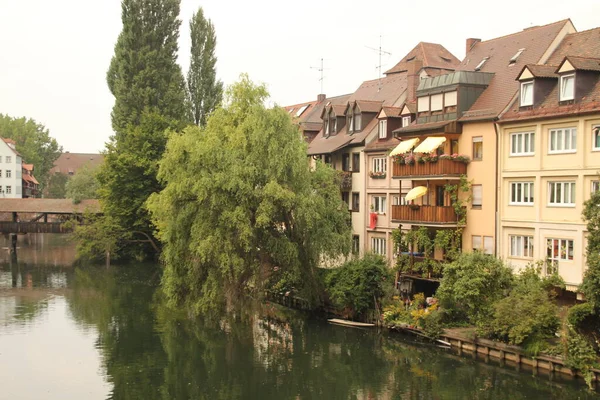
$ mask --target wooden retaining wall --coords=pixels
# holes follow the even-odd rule
[[[578,372],[573,370],[565,365],[564,360],[551,356],[543,355],[533,358],[525,355],[522,348],[498,342],[480,338],[474,339],[470,339],[449,334],[441,334],[440,339],[446,342],[450,343],[451,347],[457,348],[459,353],[464,351],[479,355],[498,359],[502,362],[513,363],[518,366],[526,366],[531,367],[535,372],[539,369],[545,370],[551,373],[561,373],[572,377],[583,376]],[[592,369],[594,385],[597,385],[600,380],[600,370]]]

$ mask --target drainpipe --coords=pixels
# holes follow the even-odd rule
[[[495,120],[493,123],[495,131],[496,140],[495,159],[495,188],[496,192],[495,199],[495,231],[494,254],[497,258],[498,254],[499,230],[499,195],[500,191],[498,186],[499,182],[499,176],[498,178],[499,168],[499,143],[500,139],[498,123]]]

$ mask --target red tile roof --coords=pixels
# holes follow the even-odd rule
[[[559,75],[556,72],[557,66],[547,65],[542,65],[530,64],[523,68],[523,71],[526,67],[531,73],[534,77],[541,78],[558,78]],[[522,72],[517,75],[520,76]]]
[[[403,107],[383,107],[382,110],[388,118],[396,118],[401,116],[402,108]]]
[[[86,212],[97,213],[101,212],[100,204],[98,200],[83,200],[77,205],[73,204],[72,199],[52,199],[30,198],[17,198],[13,199],[0,199],[0,212],[18,212],[39,213],[43,212],[55,214],[61,214],[82,213]]]
[[[559,87],[557,79],[553,88],[538,106],[521,109],[518,101],[513,102],[509,110],[501,117],[500,122],[523,120],[543,119],[568,115],[576,115],[600,112],[600,75],[599,73],[596,82],[590,87],[584,95],[571,104],[559,104]],[[560,65],[566,58],[577,68],[574,63],[586,70],[593,69],[595,60],[600,60],[600,28],[594,29],[567,35],[547,61],[546,66]]]
[[[474,71],[487,56],[487,61],[481,65],[480,71],[494,73],[494,77],[487,88],[463,116],[460,121],[466,121],[496,118],[511,102],[519,89],[519,82],[515,80],[526,64],[538,64],[544,54],[566,25],[571,23],[569,19],[550,24],[526,29],[520,32],[489,40],[475,43],[457,69]],[[520,49],[524,49],[514,63],[510,63],[511,58],[517,54]]]
[[[592,58],[572,56],[567,56],[566,58],[576,70],[600,71],[600,59],[596,58]]]
[[[49,173],[75,173],[86,164],[89,168],[94,168],[102,164],[104,160],[104,154],[80,153],[73,153],[67,152],[61,154],[54,164],[54,166]]]
[[[382,102],[380,101],[357,100],[356,103],[358,106],[361,112],[375,112],[375,113],[380,111],[382,107]]]
[[[384,73],[387,75],[408,71],[408,63],[413,60],[422,60],[424,68],[439,69],[451,71],[455,69],[460,63],[460,61],[442,45],[434,43],[420,42],[399,62],[392,68]],[[431,74],[436,73],[432,71]]]

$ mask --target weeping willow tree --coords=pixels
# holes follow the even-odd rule
[[[334,258],[349,252],[351,240],[350,219],[340,195],[339,180],[333,169],[319,163],[312,170],[306,156],[306,145],[285,111],[280,108],[265,109],[264,102],[269,96],[264,86],[255,85],[245,76],[227,91],[224,107],[213,112],[204,128],[194,126],[186,128],[181,135],[171,135],[157,175],[165,190],[151,196],[147,203],[159,238],[164,243],[163,258],[166,267],[163,279],[163,286],[171,305],[188,305],[193,312],[199,313],[250,290],[258,290],[267,276],[274,270],[285,270],[302,282],[306,297],[316,301],[316,267],[325,258]]]

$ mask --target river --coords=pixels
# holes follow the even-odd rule
[[[6,237],[0,239],[0,399],[14,400],[27,399],[128,399],[434,399],[600,399],[581,383],[501,366],[492,361],[485,362],[393,333],[333,326],[300,313],[271,304],[261,304],[245,307],[243,312],[217,318],[192,320],[164,307],[157,287],[160,280],[160,266],[151,264],[105,267],[73,267],[74,245],[58,234],[19,237],[18,261],[11,263]]]

